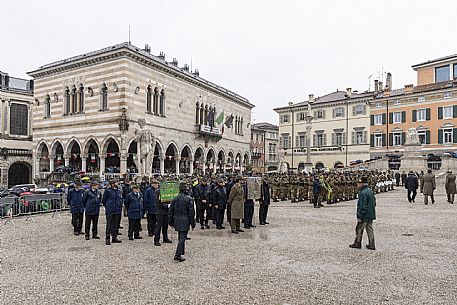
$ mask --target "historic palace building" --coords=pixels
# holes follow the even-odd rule
[[[416,128],[422,147],[422,152],[432,162],[440,162],[440,156],[457,152],[457,54],[414,65],[413,69],[417,72],[417,86],[407,85],[400,89],[392,90],[386,88],[382,90],[375,84],[376,97],[371,104],[371,154],[373,158],[389,156],[402,156],[407,133],[410,128]]]
[[[32,182],[32,127],[31,123],[33,99],[33,81],[12,77],[6,73],[0,72],[0,189],[4,189],[19,184],[26,184]]]
[[[177,59],[167,62],[163,53],[158,56],[151,55],[149,46],[141,49],[127,42],[49,64],[29,73],[35,80],[33,115],[33,143],[35,176],[41,178],[58,169],[82,170],[91,173],[99,173],[106,178],[130,172],[149,175],[153,173],[206,173],[242,171],[250,162],[249,154],[251,110],[254,106],[245,98],[237,94],[200,77],[198,70],[191,71],[187,65],[179,68]]]
[[[251,128],[251,159],[252,171],[256,173],[264,173],[270,171],[276,171],[279,167],[278,149],[279,143],[278,133],[279,129],[278,126],[269,123],[264,122],[253,124]]]
[[[369,135],[370,117],[368,104],[373,99],[373,93],[359,93],[349,88],[345,91],[338,91],[316,98],[310,94],[308,101],[293,103],[274,109],[279,115],[279,149],[284,151],[281,155],[281,170],[291,169],[296,170],[305,170],[307,144],[309,140],[312,166],[317,169],[324,168],[341,168],[355,162],[365,161],[370,158]]]

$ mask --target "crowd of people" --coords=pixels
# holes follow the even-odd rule
[[[99,189],[99,184],[97,180],[89,181],[76,181],[68,192],[67,198],[72,216],[72,223],[75,235],[84,234],[87,240],[100,238],[98,234],[98,220],[100,213],[100,206],[104,205],[106,218],[105,239],[106,245],[123,242],[117,237],[121,234],[121,217],[128,217],[128,240],[142,239],[142,219],[146,219],[145,231],[149,237],[153,237],[155,247],[162,243],[172,243],[168,235],[168,226],[174,227],[178,234],[178,245],[174,260],[182,261],[188,231],[199,225],[201,230],[215,229],[225,230],[224,222],[229,222],[231,234],[239,234],[254,227],[254,199],[249,198],[246,179],[239,175],[219,177],[187,177],[179,183],[179,195],[169,202],[160,199],[160,181],[167,179],[157,176],[152,178],[144,177],[139,181],[131,181],[127,178],[117,181],[112,180],[102,193]],[[435,178],[430,169],[426,174],[410,172],[406,177],[399,173],[375,171],[341,172],[334,171],[310,173],[276,173],[262,176],[260,189],[258,217],[260,225],[267,225],[268,208],[271,201],[275,202],[289,200],[293,202],[308,202],[316,208],[322,207],[325,201],[329,205],[344,201],[358,199],[358,224],[356,230],[357,239],[351,247],[360,248],[361,232],[366,229],[369,236],[369,249],[375,248],[372,222],[375,218],[375,194],[390,191],[401,184],[407,189],[409,202],[414,202],[419,187],[424,196],[424,201],[427,205],[429,196],[434,204]],[[446,177],[446,189],[448,196],[448,202],[453,203],[456,190],[456,178],[450,170]],[[368,206],[373,206],[373,210],[366,215]]]

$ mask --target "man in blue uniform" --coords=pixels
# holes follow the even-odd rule
[[[128,234],[129,240],[139,239],[143,238],[139,235],[140,229],[141,220],[143,213],[143,196],[140,190],[140,186],[136,185],[132,186],[133,191],[129,193],[125,199],[124,203],[127,210],[128,217],[129,223],[128,230]]]
[[[81,234],[84,212],[84,208],[82,200],[85,191],[81,187],[81,182],[77,180],[74,184],[74,188],[70,189],[67,196],[67,201],[70,207],[70,211],[72,215],[72,223],[74,230],[74,235],[78,235]]]
[[[101,195],[98,189],[99,186],[97,181],[92,181],[90,185],[90,189],[86,190],[84,194],[82,199],[85,210],[85,239],[88,240],[90,239],[90,226],[92,222],[92,239],[99,239],[98,232],[98,224],[100,205],[101,199]]]
[[[146,189],[144,197],[144,208],[147,214],[147,222],[148,236],[153,237],[156,225],[157,202],[158,198],[157,197],[157,191],[159,186],[159,182],[157,180],[153,179],[150,186]]]
[[[174,258],[175,261],[182,262],[186,260],[181,256],[185,254],[185,241],[187,237],[188,232],[190,228],[194,229],[196,224],[195,219],[195,214],[193,201],[191,197],[186,194],[186,193],[189,188],[186,182],[180,182],[179,188],[180,192],[178,196],[171,202],[170,208],[168,214],[168,220],[171,226],[173,226],[178,233],[178,243],[176,251]]]
[[[108,183],[110,183],[110,187],[105,190],[103,195],[102,202],[105,208],[106,220],[106,245],[111,245],[111,243],[121,243],[122,241],[117,238],[119,227],[118,229],[119,219],[122,212],[121,197],[121,193],[119,189],[116,181],[112,180]],[[110,241],[110,236],[112,240]]]

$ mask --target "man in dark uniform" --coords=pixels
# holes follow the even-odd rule
[[[129,240],[139,239],[143,238],[139,235],[140,229],[141,220],[143,213],[143,196],[140,191],[140,187],[136,184],[132,186],[133,191],[129,193],[125,199],[124,203],[126,208],[127,208],[129,224],[128,229],[128,236]]]
[[[88,240],[90,239],[90,226],[92,222],[92,239],[99,239],[98,232],[98,224],[100,205],[101,199],[101,195],[98,189],[99,186],[97,181],[92,181],[90,185],[90,189],[86,190],[84,194],[82,199],[85,210],[85,239]]]
[[[225,189],[226,187],[227,201],[227,220],[230,225],[231,222],[231,205],[228,204],[228,197],[230,193],[231,189],[235,183],[233,177],[230,177],[229,182],[226,184]]]
[[[106,245],[111,245],[111,243],[121,243],[122,241],[117,238],[119,227],[118,229],[119,219],[122,212],[121,197],[121,193],[119,189],[116,181],[112,180],[109,181],[110,187],[105,190],[103,194],[102,203],[105,207],[106,221]],[[111,236],[112,240],[110,243],[110,237]]]
[[[248,199],[248,193],[247,182],[245,181],[243,185],[244,191],[245,200],[244,203],[244,227],[245,229],[249,229],[252,227],[254,227],[252,223],[254,212],[254,200],[252,199]]]
[[[227,204],[227,195],[226,190],[224,186],[224,181],[221,177],[217,181],[217,185],[214,190],[213,195],[214,195],[214,199],[213,203],[214,203],[215,214],[216,228],[219,230],[226,229],[223,225],[224,216],[224,212]]]
[[[401,178],[401,185],[404,186],[405,186],[406,181],[407,177],[407,173],[406,175],[405,171],[402,171]]]
[[[417,190],[419,186],[418,179],[416,175],[415,175],[413,171],[410,171],[408,176],[406,179],[405,183],[405,187],[407,190],[407,196],[409,203],[415,202],[415,198],[417,194]]]
[[[176,251],[174,258],[175,261],[182,262],[186,260],[181,256],[185,254],[185,240],[186,242],[188,231],[191,226],[193,231],[196,224],[195,219],[194,204],[193,206],[192,198],[186,194],[189,188],[186,182],[180,182],[179,188],[180,192],[176,198],[172,200],[168,214],[168,221],[175,229],[178,233],[178,243]]]
[[[144,209],[146,210],[147,216],[147,222],[148,236],[150,237],[154,236],[155,229],[156,225],[157,200],[157,195],[156,191],[157,191],[159,186],[159,182],[156,180],[154,178],[151,182],[151,186],[146,189],[144,199]]]
[[[207,178],[202,178],[201,182],[197,186],[195,192],[195,198],[198,211],[200,225],[202,230],[206,228],[206,229],[210,229],[209,223],[210,214],[210,209],[209,205],[211,202],[212,197],[211,190],[211,186],[206,182],[208,182]],[[206,217],[204,216],[206,212]]]
[[[155,198],[159,198],[157,201],[157,208],[156,217],[157,221],[155,229],[154,238],[154,245],[157,246],[161,246],[160,241],[160,234],[162,231],[163,241],[165,243],[172,243],[172,242],[168,237],[168,221],[169,203],[167,202],[162,202],[160,199],[160,189],[158,189],[157,191],[156,189],[157,197]]]
[[[266,220],[267,218],[268,210],[270,203],[270,188],[268,176],[264,176],[261,187],[261,193],[259,213],[259,221],[260,225],[264,225],[269,224]]]
[[[72,223],[74,230],[74,235],[78,235],[81,234],[84,212],[84,206],[82,200],[85,191],[81,187],[81,182],[76,180],[74,188],[70,189],[67,196],[67,201],[70,207],[70,211],[72,215]]]

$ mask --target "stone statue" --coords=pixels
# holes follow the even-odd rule
[[[408,129],[408,130],[406,142],[405,144],[410,145],[420,145],[420,142],[418,134],[416,128],[412,128],[414,127]]]
[[[284,164],[285,154],[285,150],[281,147],[283,146],[279,146],[278,148],[278,152],[279,168],[278,167],[279,172],[286,172],[287,170],[287,166],[288,165]],[[285,166],[285,171],[284,169]]]
[[[150,175],[152,171],[152,164],[153,160],[156,141],[151,131],[145,128],[146,123],[144,119],[140,118],[138,121],[140,128],[135,130],[135,139],[137,142],[138,147],[137,152],[137,157],[139,168],[138,168],[140,175],[146,174]]]

